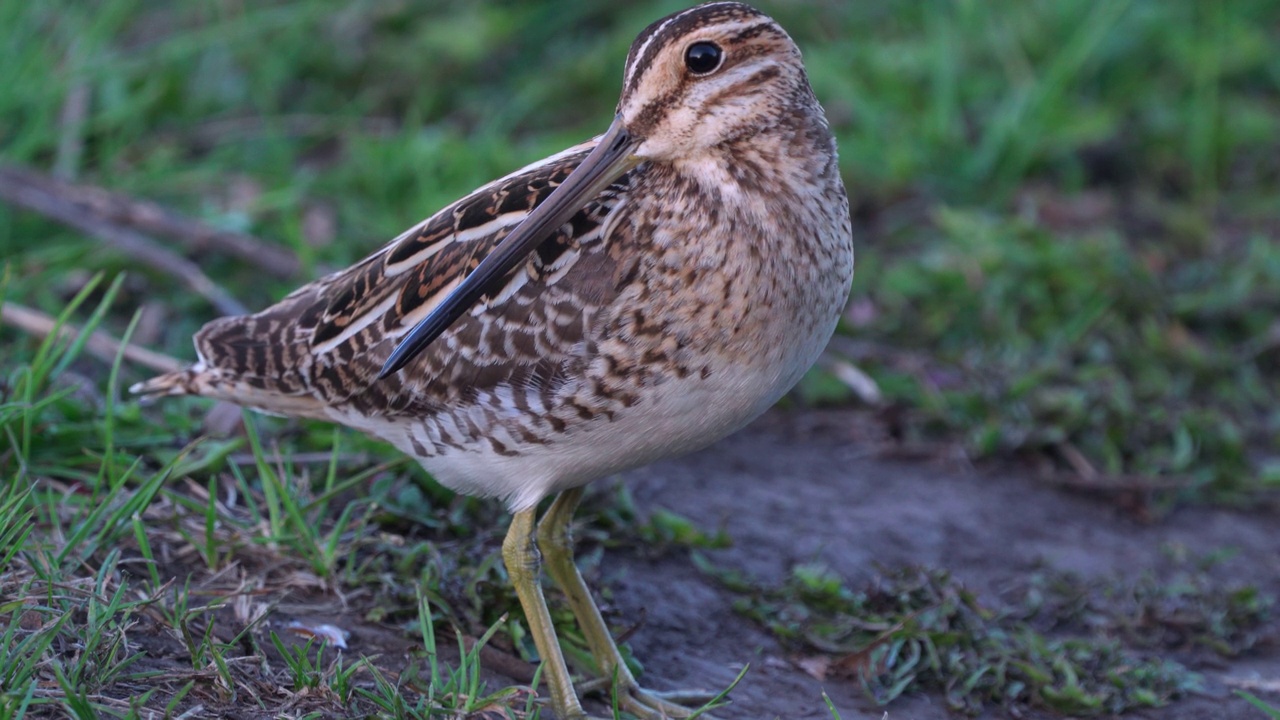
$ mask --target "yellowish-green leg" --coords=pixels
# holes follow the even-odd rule
[[[626,665],[591,595],[574,562],[571,521],[583,494],[582,488],[575,488],[559,494],[538,525],[538,544],[545,556],[546,568],[552,579],[564,592],[602,675],[602,680],[616,683],[621,708],[636,715],[669,718],[684,718],[692,714],[694,710],[677,703],[685,697],[663,696],[642,690]],[[708,697],[708,693],[691,693],[687,698],[698,703]]]
[[[579,702],[560,648],[540,584],[540,554],[534,538],[536,507],[515,514],[503,545],[503,558],[512,584],[517,593],[542,662],[543,671],[542,676],[548,687],[554,712],[559,720],[584,720],[588,717]]]

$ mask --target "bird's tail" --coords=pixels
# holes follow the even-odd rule
[[[145,399],[152,399],[164,396],[189,395],[205,395],[209,393],[202,392],[202,387],[207,389],[208,383],[201,378],[207,372],[197,365],[179,371],[167,373],[133,385],[129,388],[129,392],[141,396]]]
[[[169,396],[191,395],[226,401],[266,413],[277,415],[330,419],[323,404],[312,395],[303,393],[291,395],[273,392],[215,367],[211,367],[202,361],[184,370],[167,373],[133,385],[128,389],[132,393],[141,396],[144,401]]]

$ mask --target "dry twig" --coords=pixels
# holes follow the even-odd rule
[[[118,339],[102,331],[93,331],[86,342],[85,348],[88,352],[108,363],[113,363],[118,354],[128,361],[161,372],[176,372],[188,364],[172,357],[130,344],[124,344]],[[57,326],[57,322],[53,317],[36,310],[12,303],[5,303],[0,308],[0,322],[40,337],[45,337],[52,333]],[[61,338],[73,340],[79,337],[81,330],[64,324],[58,331]]]
[[[93,236],[153,268],[176,277],[190,289],[206,299],[220,312],[227,315],[245,314],[247,310],[243,305],[209,278],[195,263],[174,253],[148,237],[132,230],[104,220],[89,212],[81,205],[57,191],[56,185],[68,185],[44,176],[42,183],[32,183],[29,177],[23,177],[28,171],[15,171],[11,168],[0,168],[0,198],[12,204],[38,213]]]
[[[155,203],[140,200],[92,186],[64,182],[39,172],[16,166],[0,166],[0,198],[43,214],[94,235],[99,235],[82,224],[94,226],[116,225],[175,240],[188,252],[218,251],[240,258],[277,277],[288,279],[300,270],[300,263],[294,254],[287,249],[272,245],[250,235],[220,230],[170,211]]]

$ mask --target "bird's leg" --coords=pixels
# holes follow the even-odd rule
[[[604,681],[614,683],[619,693],[619,704],[622,709],[641,716],[656,714],[660,717],[681,718],[690,716],[696,710],[683,706],[680,701],[699,704],[712,697],[713,693],[681,693],[668,696],[642,690],[621,655],[591,595],[574,562],[571,521],[583,494],[583,488],[574,488],[561,493],[544,515],[538,527],[538,544],[544,551],[547,573],[564,592]]]
[[[536,507],[515,514],[503,544],[503,557],[509,577],[524,611],[534,642],[542,661],[543,677],[548,687],[554,712],[559,720],[586,720],[587,716],[578,699],[556,636],[540,585],[540,554],[534,538]]]

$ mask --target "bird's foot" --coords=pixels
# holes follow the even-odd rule
[[[615,702],[618,709],[647,720],[679,719],[696,717],[705,720],[716,720],[708,711],[718,706],[727,692],[718,693],[702,690],[654,691],[644,689],[633,682],[616,682],[608,678],[600,678],[579,685],[579,692],[583,694],[598,691],[607,694],[609,702]]]

